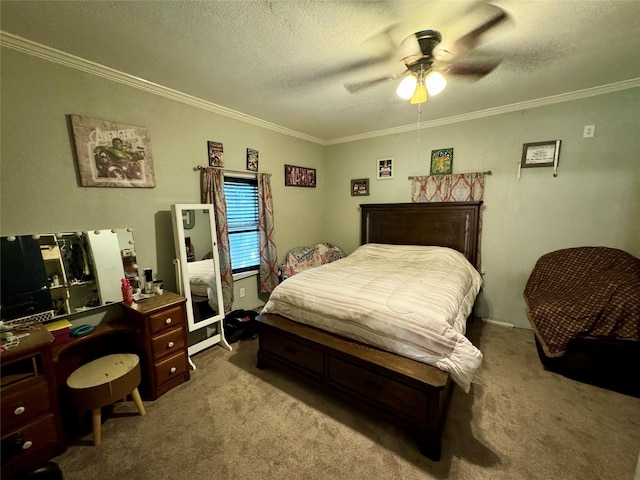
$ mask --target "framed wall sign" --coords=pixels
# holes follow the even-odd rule
[[[70,115],[77,156],[77,160],[81,185],[89,187],[136,187],[151,188],[155,187],[155,179],[149,132],[145,128],[77,115]]]
[[[223,148],[223,144],[219,142],[209,141],[207,143],[208,152],[209,166],[218,167],[224,167]]]
[[[377,179],[389,179],[393,178],[394,174],[393,165],[393,158],[389,157],[387,158],[382,158],[378,159],[376,164],[377,174]]]
[[[316,188],[316,169],[289,165],[285,165],[285,186],[311,187]]]
[[[258,170],[259,154],[258,150],[247,148],[246,169],[250,171],[257,172]]]
[[[369,196],[369,179],[367,178],[365,179],[351,179],[351,196]]]
[[[452,173],[453,157],[453,148],[448,148],[444,149],[434,150],[431,152],[430,175],[447,175]]]
[[[523,144],[523,149],[521,163],[521,168],[540,167],[552,167],[556,168],[558,164],[561,140],[555,140],[557,141],[552,141],[529,143]]]

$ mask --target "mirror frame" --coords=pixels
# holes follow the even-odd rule
[[[224,336],[224,330],[223,321],[225,316],[221,280],[217,237],[215,223],[214,208],[213,204],[173,204],[171,209],[176,257],[175,261],[177,278],[178,293],[187,299],[186,309],[188,328],[190,332],[197,331],[217,323],[217,333],[194,345],[189,346],[188,351],[190,355],[210,346],[220,343],[224,347],[231,351],[231,347],[227,342]],[[211,317],[195,322],[191,289],[188,277],[187,254],[185,243],[185,212],[192,211],[194,222],[197,217],[195,212],[208,210],[210,236],[215,278],[218,313]],[[193,229],[193,222],[189,227]]]

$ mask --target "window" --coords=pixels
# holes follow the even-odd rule
[[[232,270],[234,274],[258,269],[260,261],[259,256],[259,241],[258,220],[259,222],[257,179],[251,178],[225,177],[224,185],[227,208],[227,217],[230,245]]]

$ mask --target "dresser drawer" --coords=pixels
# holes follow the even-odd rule
[[[40,451],[53,445],[58,440],[57,435],[56,426],[53,414],[49,415],[13,431],[7,432],[3,424],[3,435],[2,439],[3,449],[2,455],[3,469],[9,468],[13,465],[34,456]],[[20,436],[22,439],[22,447],[15,452],[5,451],[4,445],[11,444],[14,436]]]
[[[173,307],[149,316],[151,334],[155,334],[174,327],[177,325],[183,325],[184,319],[183,311],[181,307]]]
[[[324,354],[320,351],[313,348],[277,335],[264,328],[260,335],[260,347],[270,353],[295,363],[316,374],[324,375]]]
[[[179,351],[184,351],[184,333],[182,328],[178,328],[156,336],[152,340],[152,350],[154,359],[158,359]]]
[[[388,408],[400,415],[423,426],[427,423],[428,397],[426,393],[394,380],[353,364],[329,356],[328,365],[328,380],[350,391],[359,393],[369,400]]]
[[[1,424],[3,433],[9,432],[18,426],[26,423],[31,419],[36,417],[50,410],[48,386],[44,377],[38,376],[2,390],[1,413]]]
[[[156,376],[158,386],[177,377],[183,376],[187,371],[187,363],[185,351],[182,351],[173,356],[157,362],[154,365]]]

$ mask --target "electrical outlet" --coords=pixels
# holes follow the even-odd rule
[[[583,138],[591,138],[595,136],[595,125],[585,125],[584,127],[583,134]]]
[[[241,288],[240,287],[239,292],[241,298],[245,297],[245,288]]]

